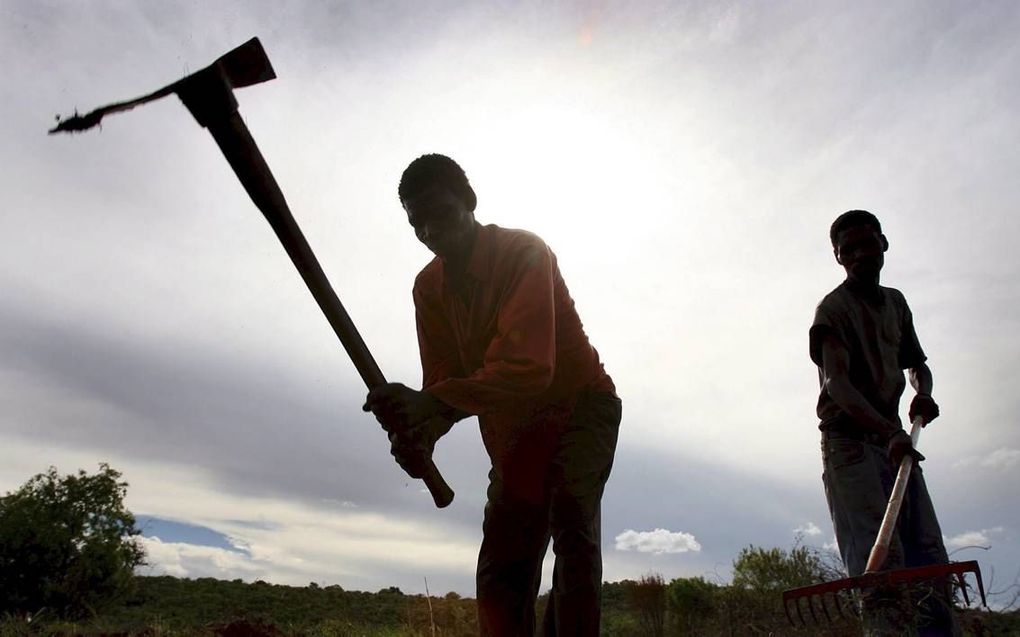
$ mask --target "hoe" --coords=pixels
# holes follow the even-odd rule
[[[208,129],[248,194],[272,227],[369,389],[385,384],[386,380],[328,280],[290,211],[281,190],[239,113],[233,90],[274,79],[276,75],[259,40],[253,38],[244,44],[228,52],[207,67],[145,96],[105,106],[85,114],[62,119],[50,133],[84,131],[97,125],[105,115],[127,110],[171,94],[177,94],[200,125]],[[441,475],[432,460],[427,458],[424,479],[437,507],[446,507],[455,495]]]

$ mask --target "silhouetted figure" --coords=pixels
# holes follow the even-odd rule
[[[613,462],[622,408],[613,383],[588,340],[551,250],[533,233],[477,223],[474,216],[477,198],[462,168],[449,157],[434,154],[419,157],[405,169],[397,192],[417,237],[437,256],[416,277],[413,290],[423,378],[422,392],[394,383],[369,392],[366,405],[391,433],[393,455],[414,476],[436,442],[458,420],[477,414],[485,447],[492,462],[476,578],[481,635],[524,637],[535,634],[535,602],[541,579],[541,564],[551,538],[555,557],[553,586],[543,621],[544,635],[597,636],[600,623],[601,559],[600,502]]]
[[[899,400],[907,384],[902,370],[908,370],[910,384],[916,392],[908,410],[911,421],[919,414],[927,424],[937,417],[940,409],[932,398],[932,377],[914,328],[912,314],[901,291],[878,284],[889,244],[876,217],[867,211],[855,210],[840,215],[831,226],[830,237],[836,259],[846,272],[846,280],[819,303],[810,332],[810,357],[818,365],[821,390],[817,408],[822,434],[823,482],[841,556],[851,576],[863,574],[883,516],[900,461],[908,453],[923,461],[898,417]],[[931,585],[925,593],[907,601],[902,591],[867,591],[864,596],[864,625],[866,635],[959,635],[959,629],[948,601],[948,586]],[[899,520],[883,570],[948,562],[941,532],[919,463],[911,474]]]

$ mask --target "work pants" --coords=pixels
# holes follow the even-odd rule
[[[842,432],[828,431],[822,434],[823,482],[841,556],[850,576],[863,575],[871,549],[878,534],[898,468],[890,462],[885,447],[862,434],[850,435]],[[864,633],[869,637],[916,635],[923,637],[954,637],[961,634],[951,606],[952,596],[948,582],[922,582],[906,589],[862,591]],[[882,570],[947,563],[948,559],[941,532],[920,466],[916,463],[910,476],[895,532],[892,536],[887,560]]]
[[[534,472],[546,472],[546,479],[538,482],[540,493],[524,493],[509,487],[495,470],[491,471],[483,524],[483,536],[476,577],[480,633],[485,637],[532,637],[536,628],[535,604],[541,581],[542,562],[551,539],[555,556],[552,587],[541,630],[546,637],[597,637],[599,632],[602,573],[601,551],[600,500],[612,467],[622,410],[620,400],[609,393],[584,393],[579,399],[568,424],[556,443],[550,460],[533,467]]]

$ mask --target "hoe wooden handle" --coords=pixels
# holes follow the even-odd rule
[[[240,115],[235,109],[223,118],[210,118],[205,124],[252,200],[264,215],[290,257],[369,389],[385,384],[386,380],[359,333],[329,282],[299,227],[290,212],[281,190]],[[437,507],[444,508],[452,502],[454,493],[429,457],[423,479]]]

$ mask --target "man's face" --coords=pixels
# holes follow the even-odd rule
[[[465,259],[470,249],[475,223],[472,211],[468,210],[464,202],[445,187],[433,186],[419,194],[401,201],[417,237],[434,254],[445,261]]]
[[[885,237],[870,225],[865,225],[848,228],[837,235],[837,242],[834,251],[837,260],[845,269],[850,278],[864,282],[870,282],[877,281],[880,272],[884,264],[884,253],[888,246]]]

